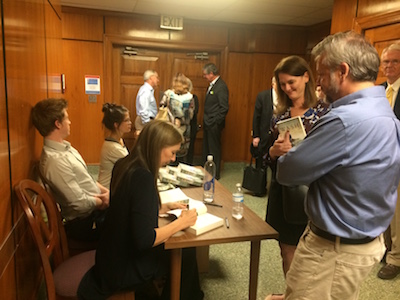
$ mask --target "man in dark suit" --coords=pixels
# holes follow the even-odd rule
[[[257,95],[253,117],[253,128],[252,137],[253,135],[252,145],[255,153],[256,161],[256,167],[258,168],[263,166],[263,157],[262,157],[265,153],[269,135],[271,117],[272,117],[274,106],[274,99],[276,99],[276,81],[273,76],[271,84],[272,88],[268,90],[264,90]]]
[[[222,131],[225,126],[225,118],[229,108],[229,92],[226,83],[220,78],[218,69],[214,63],[208,63],[203,68],[203,77],[209,81],[210,85],[205,98],[203,122],[203,154],[202,152],[203,163],[206,162],[207,155],[213,155],[216,166],[216,179],[220,178],[221,147],[221,137]]]
[[[386,95],[390,104],[393,109],[396,116],[400,120],[400,95],[399,91],[400,85],[400,44],[391,44],[382,51],[381,60],[381,67],[382,71],[388,80],[382,84],[386,89]],[[385,243],[388,249],[386,257],[386,264],[382,267],[378,273],[378,277],[382,279],[391,279],[396,277],[400,272],[400,207],[399,192],[398,194],[397,203],[394,216],[390,224],[390,228],[385,234]]]

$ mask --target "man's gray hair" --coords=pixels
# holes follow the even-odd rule
[[[332,71],[337,69],[341,63],[346,63],[349,67],[349,74],[351,79],[356,82],[363,82],[368,81],[375,82],[379,71],[380,59],[376,49],[361,35],[352,31],[341,32],[328,36],[313,48],[311,53],[317,62],[319,59],[321,63],[327,66]]]
[[[214,63],[208,63],[204,65],[203,69],[206,73],[207,74],[213,73],[215,75],[219,75],[219,71],[217,67]]]
[[[395,44],[390,44],[390,45],[383,49],[382,54],[381,56],[388,51],[394,50],[399,51],[400,51],[400,43],[393,43]]]
[[[156,74],[156,71],[152,70],[147,70],[144,72],[143,79],[144,77],[144,81],[146,81],[150,79],[150,77]]]

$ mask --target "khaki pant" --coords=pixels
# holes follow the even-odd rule
[[[387,263],[390,264],[400,267],[400,205],[399,201],[400,191],[400,184],[397,190],[398,194],[397,202],[394,215],[390,225],[390,236],[386,235],[385,236],[386,239],[391,238],[391,244],[390,241],[386,241],[387,246],[388,245],[392,245],[390,247],[390,251],[387,253],[386,260]]]
[[[137,116],[134,123],[135,128],[137,131],[141,131],[143,129],[144,125],[142,122],[142,121],[140,116]]]
[[[358,299],[359,290],[362,283],[376,263],[380,261],[383,256],[385,249],[382,235],[369,243],[358,245],[341,244],[338,242],[332,242],[315,235],[308,226],[300,239],[293,261],[286,277],[287,291],[286,289],[285,300],[323,300],[344,299],[349,300]]]

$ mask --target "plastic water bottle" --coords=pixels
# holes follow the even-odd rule
[[[237,183],[236,185],[236,189],[232,196],[233,196],[233,201],[232,216],[238,220],[242,219],[243,217],[243,213],[244,209],[243,207],[244,197],[242,187],[240,183]]]
[[[216,173],[216,166],[213,160],[213,156],[208,154],[207,159],[207,160],[204,166],[205,174],[204,173],[203,190],[203,201],[208,203],[213,202],[214,198],[215,179]]]

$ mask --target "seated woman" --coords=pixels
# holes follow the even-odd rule
[[[86,273],[80,284],[78,292],[79,299],[105,299],[112,294],[121,290],[134,290],[136,299],[169,299],[169,270],[170,252],[164,249],[163,243],[175,233],[195,224],[197,217],[195,209],[182,211],[181,216],[176,220],[162,227],[158,226],[159,214],[175,208],[185,208],[184,204],[170,203],[161,205],[159,194],[156,188],[159,168],[175,160],[176,153],[180,148],[183,138],[177,129],[169,122],[155,120],[145,125],[135,145],[130,154],[116,163],[113,173],[111,184],[111,195],[109,211],[106,216],[103,234],[96,252],[96,261],[94,267]],[[182,275],[181,280],[181,299],[199,300],[203,299],[204,295],[200,288],[195,248],[183,249]],[[159,278],[167,278],[166,282],[160,298],[153,287],[152,281]],[[149,296],[153,292],[155,296]]]
[[[130,118],[128,109],[121,105],[105,103],[102,110],[104,114],[102,122],[106,128],[111,131],[107,137],[106,137],[101,150],[100,166],[99,173],[98,182],[109,189],[110,187],[111,173],[115,163],[119,159],[128,155],[128,151],[122,138],[123,134],[131,131],[132,123]]]
[[[189,91],[192,86],[191,80],[181,73],[177,73],[172,80],[172,88],[165,91],[163,96],[160,102],[160,106],[168,107],[170,114],[170,120],[182,134],[184,138],[181,148],[177,153],[177,162],[184,162],[188,153],[191,135],[191,120],[193,119],[194,111],[194,101],[193,96]]]

